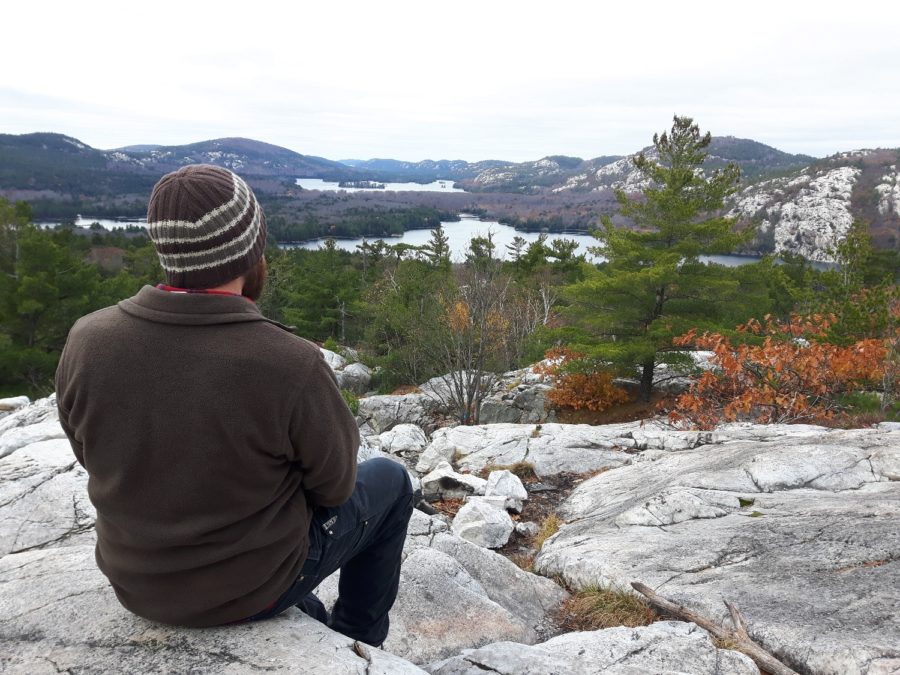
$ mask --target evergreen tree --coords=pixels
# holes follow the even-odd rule
[[[521,235],[515,235],[511,243],[507,244],[506,248],[510,256],[513,263],[517,263],[521,257],[526,247],[527,242]]]
[[[873,259],[875,254],[867,226],[862,221],[855,221],[844,239],[836,246],[835,255],[838,267],[819,274],[817,287],[809,291],[820,296],[812,300],[816,311],[834,315],[836,322],[829,332],[829,339],[839,344],[849,344],[862,339],[893,336],[896,325],[895,307],[900,296],[895,280],[896,271],[892,274],[884,270],[880,279],[873,277]]]
[[[625,375],[640,370],[640,390],[643,400],[650,400],[655,366],[659,363],[683,363],[687,359],[672,350],[672,339],[691,328],[716,327],[738,295],[739,280],[725,267],[700,262],[700,255],[732,252],[741,238],[732,232],[732,220],[712,215],[736,188],[739,178],[738,166],[731,164],[706,176],[701,168],[711,136],[702,134],[690,118],[675,116],[671,131],[652,138],[658,159],[639,154],[634,163],[649,183],[642,197],[634,198],[619,190],[616,195],[623,215],[633,221],[633,229],[614,226],[609,216],[603,219],[601,228],[593,233],[600,243],[590,251],[607,259],[600,269],[589,269],[584,280],[568,287],[566,294],[571,304],[567,311],[574,325],[581,329],[580,349],[601,363],[614,363]]]
[[[465,257],[465,264],[483,269],[495,267],[500,260],[494,257],[496,250],[493,232],[489,231],[485,236],[476,236],[470,239],[469,247]]]
[[[70,327],[81,316],[102,306],[106,298],[99,269],[85,263],[71,232],[64,230],[53,232],[41,230],[31,224],[16,228],[17,257],[12,275],[7,277],[0,300],[0,336],[6,343],[0,355],[0,381],[7,386],[17,386],[29,393],[45,394],[52,390],[53,373]]]
[[[279,259],[276,265],[276,279],[271,292],[275,294],[266,300],[265,309],[296,328],[298,335],[313,340],[321,341],[331,337],[345,343],[352,318],[360,313],[361,283],[361,273],[352,265],[352,254],[338,248],[330,238],[316,251],[297,249],[288,252],[284,259]]]
[[[431,237],[429,241],[422,249],[425,256],[434,267],[442,267],[449,266],[451,253],[449,243],[449,238],[441,225],[431,230]]]

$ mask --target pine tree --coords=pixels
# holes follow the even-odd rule
[[[650,184],[639,198],[616,192],[621,214],[633,222],[632,228],[614,226],[609,216],[603,219],[601,228],[593,233],[600,243],[590,251],[607,259],[600,269],[588,270],[585,279],[567,288],[572,323],[582,331],[579,350],[587,353],[597,362],[615,364],[625,375],[640,370],[640,392],[643,399],[650,400],[655,366],[659,363],[684,363],[687,357],[672,351],[672,338],[694,327],[716,327],[721,319],[734,317],[728,302],[736,302],[738,279],[725,268],[700,262],[700,255],[732,252],[741,238],[733,232],[731,219],[713,216],[739,182],[739,168],[732,164],[707,176],[701,168],[711,139],[709,132],[702,136],[691,118],[676,116],[670,132],[653,136],[656,160],[642,153],[633,161]]]
[[[450,262],[450,257],[451,253],[449,243],[449,238],[441,225],[431,230],[431,237],[429,241],[422,249],[425,256],[433,266],[438,267],[448,266]]]

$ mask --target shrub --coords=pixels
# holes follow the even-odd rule
[[[553,381],[553,388],[548,394],[547,399],[554,405],[578,410],[585,409],[597,412],[605,410],[616,404],[628,402],[631,398],[625,390],[613,384],[613,376],[609,371],[599,368],[582,354],[563,348],[554,348],[545,354],[545,362],[535,368],[537,372],[550,376]]]
[[[359,405],[359,400],[357,396],[352,392],[345,389],[341,389],[341,394],[348,406],[351,411],[354,415],[358,415]]]
[[[333,337],[329,336],[324,342],[322,346],[325,349],[336,353],[340,353],[340,346],[337,342]]]
[[[695,330],[675,339],[675,344],[713,350],[713,368],[697,379],[688,392],[678,397],[669,416],[671,421],[709,429],[721,421],[747,420],[761,423],[828,422],[847,406],[841,400],[847,393],[877,386],[883,378],[887,353],[886,340],[869,338],[846,346],[837,346],[824,341],[833,324],[833,318],[816,315],[808,317],[793,317],[789,323],[776,322],[767,317],[765,325],[752,320],[737,330],[763,339],[761,344],[733,344],[731,338],[715,333],[696,334]]]

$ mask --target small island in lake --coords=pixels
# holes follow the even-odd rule
[[[385,184],[373,181],[365,180],[359,180],[355,181],[339,181],[339,188],[371,189],[385,189]]]

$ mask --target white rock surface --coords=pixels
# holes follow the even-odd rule
[[[54,675],[58,673],[249,673],[258,671],[323,675],[410,675],[424,673],[421,669],[388,652],[364,646],[354,651],[354,640],[334,632],[293,608],[269,621],[206,629],[185,629],[156,624],[134,616],[121,607],[107,581],[95,566],[93,545],[30,551],[0,558],[0,672],[27,675]]]
[[[686,674],[697,675],[759,675],[759,670],[749,658],[738,652],[716,648],[707,632],[692,623],[665,621],[638,628],[621,627],[587,632],[576,632],[558,636],[538,645],[529,646],[508,642],[493,644],[474,650],[467,650],[455,657],[425,666],[432,675],[482,675],[489,673],[500,675],[594,675],[601,673],[612,675]]]
[[[514,529],[514,523],[504,507],[505,498],[501,497],[497,499],[489,498],[470,498],[459,510],[453,520],[451,527],[452,533],[465,540],[482,547],[492,549],[501,547],[505,545]]]
[[[521,514],[524,503],[528,498],[528,494],[521,480],[514,474],[507,470],[491,471],[488,477],[484,492],[485,496],[501,496],[505,498],[505,508]]]
[[[552,581],[521,570],[504,557],[465,541],[447,531],[447,526],[437,518],[414,511],[409,527],[397,601],[391,613],[391,629],[384,649],[419,663],[452,655],[463,649],[496,640],[511,640],[532,644],[548,630],[547,612],[553,609],[566,597],[566,593]],[[336,601],[339,574],[325,581],[315,593],[329,607]]]
[[[347,359],[342,355],[320,347],[321,352],[326,362],[334,372],[339,388],[351,391],[359,396],[367,392],[371,381],[372,370],[360,362],[349,363]]]
[[[377,395],[364,397],[359,399],[359,407],[357,416],[365,423],[369,424],[376,434],[387,431],[400,424],[413,424],[421,427],[425,427],[430,424],[433,411],[437,408],[436,402],[427,395],[418,393],[412,393],[403,395]]]
[[[48,398],[40,399],[30,405],[22,407],[0,419],[0,440],[10,430],[15,428],[29,426],[47,420],[58,420],[58,413],[56,407],[55,393]]]
[[[341,370],[335,373],[340,388],[348,390],[358,395],[362,395],[368,391],[371,380],[372,370],[363,364],[358,362],[347,365]]]
[[[10,412],[23,407],[29,404],[30,400],[28,396],[18,396],[16,397],[0,398],[0,412]]]
[[[789,428],[738,425],[716,430],[717,444],[673,453],[658,453],[654,461],[645,461],[601,474],[582,483],[558,511],[566,524],[546,542],[534,565],[544,574],[560,574],[574,586],[600,585],[627,588],[630,581],[640,580],[667,597],[721,621],[726,620],[723,598],[735,603],[746,616],[752,636],[801,672],[832,674],[881,672],[900,657],[900,606],[896,589],[900,587],[900,432],[877,429],[843,431],[800,427],[795,436]],[[749,440],[721,441],[732,434]]]
[[[320,350],[326,362],[334,371],[338,371],[347,365],[347,360],[342,356],[330,350],[320,347]]]
[[[745,189],[730,214],[761,220],[761,234],[770,238],[774,243],[774,252],[798,254],[815,261],[832,262],[834,249],[844,239],[852,224],[851,195],[862,170],[854,166],[827,167],[816,169],[807,169],[808,173],[792,179],[778,178],[756,184]],[[876,188],[880,208],[891,208],[893,188],[888,175],[882,185]]]
[[[536,523],[532,521],[520,521],[515,524],[515,532],[521,536],[526,537],[534,537],[540,530],[540,526]]]
[[[547,407],[546,400],[547,392],[552,388],[550,378],[534,371],[533,366],[522,369],[508,372],[501,375],[481,404],[479,418],[481,424],[507,423],[530,424],[542,423],[555,421],[555,412]]]
[[[530,626],[539,634],[546,633],[550,628],[547,613],[555,609],[568,595],[561,587],[551,580],[523,570],[503,556],[465,540],[448,532],[437,532],[431,541],[430,546],[452,557],[462,565],[470,575],[480,582],[490,598]]]
[[[621,466],[631,462],[631,457],[621,449],[635,447],[635,441],[629,435],[640,426],[636,423],[630,424],[597,426],[548,423],[541,425],[499,424],[451,427],[436,430],[432,435],[432,441],[422,454],[416,468],[419,473],[429,471],[441,461],[452,460],[463,471],[477,471],[487,466],[506,466],[521,462],[531,463],[539,477],[551,476],[563,472],[581,473]]]
[[[424,663],[458,653],[460,649],[499,640],[513,640],[517,642],[532,643],[538,639],[536,633],[526,620],[517,616],[493,600],[484,584],[468,572],[462,564],[446,553],[433,548],[416,547],[412,549],[403,564],[398,598],[391,613],[391,630],[385,644],[386,650],[418,663]]]
[[[67,440],[39,441],[22,448],[0,461],[0,556],[53,545],[58,547],[94,542],[93,527],[96,513],[87,496],[87,474],[77,463]]]
[[[441,462],[435,469],[421,478],[422,491],[425,497],[432,500],[455,499],[462,499],[470,495],[483,495],[487,484],[486,480],[474,475],[457,473],[448,462]]]
[[[875,191],[879,198],[878,207],[879,213],[883,215],[894,214],[900,217],[900,174],[898,174],[897,165],[891,165],[887,173],[882,178],[882,182],[875,187]]]
[[[378,445],[382,451],[411,460],[418,457],[428,444],[428,439],[422,428],[414,424],[399,424],[390,430],[378,435]]]

